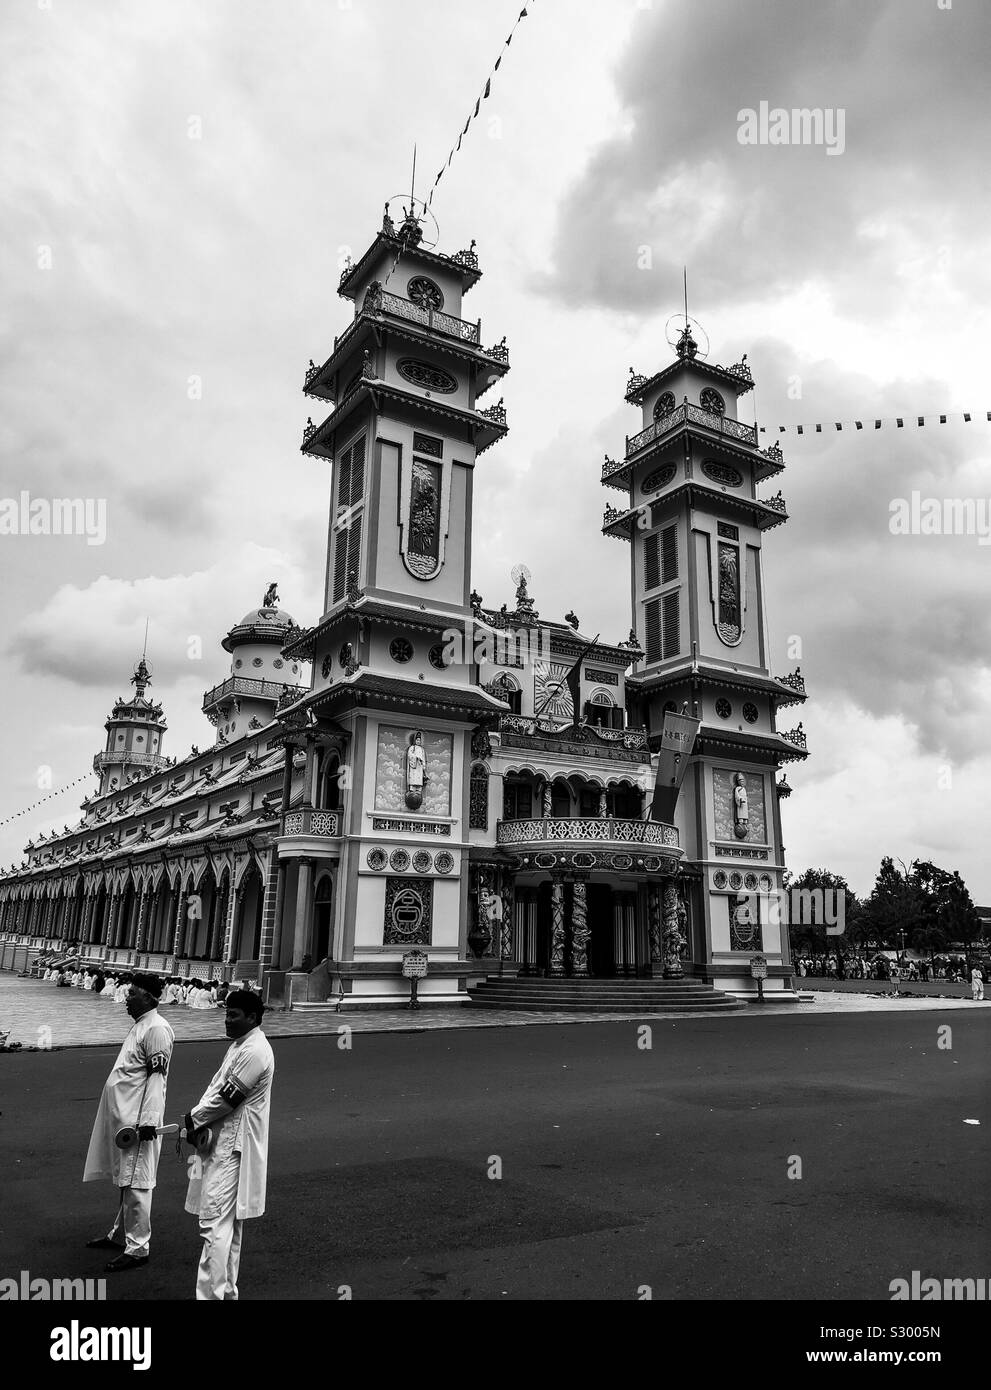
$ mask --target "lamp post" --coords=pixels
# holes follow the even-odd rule
[[[900,930],[898,934],[900,942],[900,956],[899,958],[901,964],[904,960],[904,947],[906,934],[904,930]]]

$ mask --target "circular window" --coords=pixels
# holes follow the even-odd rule
[[[743,715],[745,720],[749,723],[756,723],[759,717],[759,709],[752,703],[748,702],[743,705]]]
[[[404,664],[410,661],[415,653],[412,644],[407,640],[403,638],[396,638],[390,644],[390,655],[394,661],[400,664]]]
[[[340,666],[345,669],[352,663],[353,657],[353,646],[349,643],[344,643],[339,650],[338,658]]]
[[[284,665],[284,661],[280,658],[276,658],[273,663],[274,669],[282,669]]]
[[[725,889],[727,885],[727,876],[726,872],[722,870],[717,870],[713,876],[713,884],[716,889]]]
[[[235,660],[235,669],[240,669],[243,665],[243,660],[239,658]]]
[[[135,735],[135,743],[144,743],[144,735],[139,733]]]
[[[444,296],[438,285],[426,276],[415,276],[408,282],[407,293],[410,300],[424,308],[435,310],[442,310],[444,302]]]
[[[390,857],[390,866],[396,872],[403,872],[409,867],[410,861],[410,855],[404,850],[398,849],[393,851]]]
[[[297,675],[299,671],[298,665],[294,663],[291,668],[292,674]]]
[[[703,410],[710,414],[725,415],[725,402],[721,395],[712,388],[704,388],[700,394],[700,404]]]
[[[445,648],[443,644],[436,644],[430,650],[428,656],[430,664],[436,669],[441,670],[446,670],[449,665],[445,657]]]
[[[262,658],[258,657],[254,657],[252,661],[252,665],[257,668],[261,667],[263,664]]]
[[[665,391],[660,396],[655,404],[653,411],[653,417],[656,422],[672,414],[676,405],[675,395],[669,391]]]
[[[732,707],[729,701],[724,698],[718,698],[715,704],[715,710],[718,716],[723,719],[729,719],[732,714]]]
[[[402,359],[397,364],[397,371],[404,379],[426,391],[448,394],[455,392],[458,388],[458,380],[449,373],[428,363],[413,359]]]
[[[742,486],[744,480],[741,472],[734,467],[716,460],[704,460],[701,465],[701,470],[705,477],[721,486],[738,487]]]

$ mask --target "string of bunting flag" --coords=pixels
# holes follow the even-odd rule
[[[480,114],[482,103],[490,97],[493,80],[501,65],[519,25],[530,13],[525,6],[520,12],[508,36],[505,40],[493,67],[489,73],[481,92],[459,135],[456,145],[452,146],[446,162],[436,176],[425,206],[429,211],[435,193],[444,175],[450,167],[454,157],[459,152],[472,123]],[[528,0],[531,10],[536,0]]]
[[[67,783],[62,787],[50,793],[35,803],[7,817],[0,822],[0,828],[20,817],[28,814],[47,802],[57,797],[78,784],[90,780],[92,776],[91,772]]]
[[[786,425],[780,424],[775,427],[758,426],[759,434],[793,432],[798,436],[828,432],[841,432],[845,429],[857,431],[868,429],[879,430],[893,425],[897,428],[913,427],[924,428],[928,423],[944,425],[955,420],[970,423],[975,417],[973,412],[949,412],[941,413],[931,412],[916,416],[894,416],[869,419],[809,424]],[[991,410],[985,412],[986,421],[991,423]],[[980,419],[980,412],[976,412],[976,417]]]

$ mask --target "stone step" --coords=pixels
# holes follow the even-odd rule
[[[635,1001],[631,1000],[618,1003],[585,999],[576,1001],[561,1000],[500,998],[470,1001],[476,1007],[492,1010],[516,1010],[524,1012],[668,1014],[681,1013],[738,1011],[746,1006],[742,1002],[728,998],[688,1001]]]
[[[591,978],[490,977],[468,990],[471,1005],[481,1008],[546,1012],[723,1012],[741,1010],[746,1004],[696,979]]]

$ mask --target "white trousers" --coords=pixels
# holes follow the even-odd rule
[[[234,1301],[238,1299],[237,1279],[239,1267],[243,1222],[235,1216],[239,1183],[240,1152],[233,1152],[225,1159],[219,1161],[204,1178],[204,1184],[209,1183],[209,1217],[200,1216],[199,1223],[203,1245],[197,1273],[196,1299],[202,1301]]]
[[[113,1225],[108,1234],[109,1239],[116,1239],[118,1231],[122,1231],[125,1239],[125,1253],[138,1258],[148,1256],[150,1252],[152,1189],[139,1189],[131,1187],[120,1188],[121,1202]]]
[[[983,1001],[984,997],[984,990],[983,981],[972,980],[972,992],[973,1000],[978,1001],[978,1000]]]

